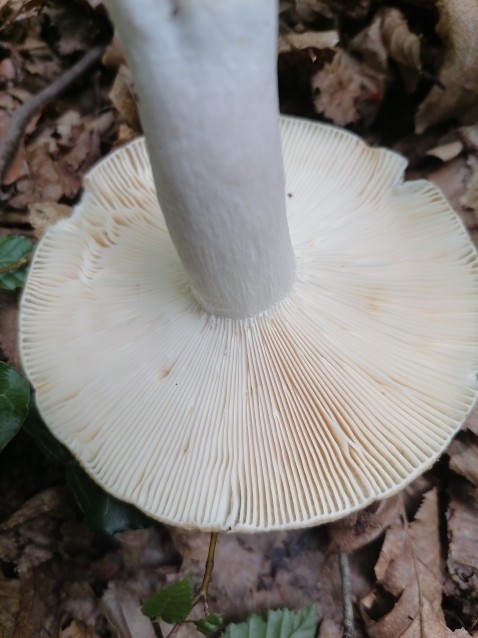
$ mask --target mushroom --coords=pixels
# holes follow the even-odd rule
[[[134,77],[146,139],[138,139],[104,159],[86,176],[84,195],[71,217],[50,228],[36,251],[21,305],[21,355],[45,422],[101,486],[156,519],[179,526],[211,530],[250,531],[297,528],[333,520],[393,494],[433,464],[458,429],[476,400],[478,349],[478,259],[463,224],[437,188],[426,181],[402,182],[406,160],[391,151],[367,147],[356,135],[324,124],[278,116],[275,72],[276,0],[135,0],[110,0],[109,5]]]

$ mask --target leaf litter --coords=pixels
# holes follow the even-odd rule
[[[251,612],[265,617],[270,608],[302,609],[314,603],[319,638],[337,638],[342,635],[341,589],[337,553],[350,553],[356,638],[478,636],[478,491],[478,416],[476,410],[436,467],[401,494],[330,526],[305,531],[252,536],[224,535],[219,540],[211,592],[211,609],[229,620],[244,621]],[[374,144],[385,144],[404,153],[410,160],[409,178],[430,178],[444,191],[474,237],[477,232],[478,188],[478,54],[477,41],[478,9],[475,1],[419,0],[382,2],[378,0],[281,0],[280,7],[279,84],[284,111],[347,126]],[[140,612],[141,602],[152,593],[189,575],[194,586],[200,583],[209,536],[156,526],[106,537],[87,528],[65,484],[63,465],[43,457],[27,434],[21,434],[7,446],[0,469],[0,581],[0,634],[6,638],[30,638],[34,635],[57,635],[62,638],[153,637],[150,621]],[[69,91],[37,112],[19,142],[17,153],[2,181],[1,235],[24,233],[39,239],[49,224],[68,215],[81,193],[82,176],[103,154],[141,133],[132,82],[115,39],[104,54],[103,61]],[[95,43],[112,38],[104,2],[93,0],[65,3],[58,0],[0,0],[0,134],[7,129],[12,112],[49,84]],[[0,346],[4,359],[19,367],[16,345],[17,292],[2,291],[0,298]],[[198,635],[193,628],[186,627],[182,635]]]

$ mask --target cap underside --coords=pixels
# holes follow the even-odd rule
[[[460,221],[436,187],[425,181],[402,183],[405,160],[391,151],[370,149],[357,137],[341,130],[300,119],[281,119],[286,177],[288,220],[298,268],[297,282],[289,297],[255,319],[235,320],[207,315],[195,301],[159,210],[143,138],[104,159],[86,178],[84,198],[71,217],[50,228],[36,251],[21,306],[21,351],[23,364],[36,390],[38,407],[52,432],[68,446],[88,472],[105,489],[165,523],[211,530],[253,531],[302,527],[332,520],[399,490],[436,460],[475,402],[478,353],[478,264],[476,251]]]

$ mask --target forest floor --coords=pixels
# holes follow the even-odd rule
[[[252,612],[264,614],[271,608],[316,606],[319,638],[339,638],[342,634],[342,598],[338,559],[340,551],[350,554],[356,638],[478,636],[478,414],[472,414],[450,447],[433,468],[399,495],[335,524],[299,531],[250,535],[220,534],[210,595],[210,609],[230,620],[243,620]],[[346,126],[374,145],[388,146],[409,159],[408,179],[426,177],[440,187],[462,219],[475,241],[478,237],[478,8],[475,1],[431,0],[409,1],[285,0],[280,3],[279,89],[282,112]],[[109,536],[93,531],[86,523],[65,480],[65,465],[44,454],[29,434],[22,431],[1,454],[0,468],[0,638],[60,638],[153,637],[157,634],[140,610],[140,602],[152,592],[187,575],[196,586],[201,580],[210,535],[183,531],[158,524]],[[81,194],[83,175],[98,159],[141,133],[131,78],[101,0],[0,0],[0,136],[12,129],[11,114],[70,68],[77,60],[100,44],[105,50],[86,73],[35,111],[18,140],[18,148],[3,172],[0,194],[0,236],[22,234],[38,241],[48,224],[68,215]],[[18,292],[0,291],[0,347],[3,360],[20,369],[17,347]],[[197,635],[188,625],[178,635]]]

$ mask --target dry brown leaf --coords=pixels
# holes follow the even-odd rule
[[[472,435],[465,437],[462,435],[454,439],[446,451],[450,457],[450,468],[454,471],[468,479],[474,486],[478,486],[478,440],[476,436]]]
[[[478,123],[473,125],[460,127],[458,130],[458,134],[460,138],[468,149],[475,152],[478,151]]]
[[[68,626],[64,628],[60,631],[59,638],[100,638],[98,634],[84,624],[74,619]]]
[[[478,436],[478,405],[475,406],[468,416],[463,425],[461,429],[469,430]]]
[[[463,143],[459,140],[455,140],[434,147],[428,150],[426,154],[437,158],[444,162],[448,162],[458,156],[462,151],[464,147]]]
[[[467,184],[465,193],[460,199],[460,203],[466,208],[474,211],[478,211],[478,168],[475,168],[474,172],[469,180]]]
[[[15,622],[15,618],[19,610],[20,600],[20,581],[17,579],[6,579],[0,571],[0,629],[2,638],[12,638]]]
[[[113,104],[126,124],[135,130],[141,130],[137,106],[137,101],[134,94],[132,77],[128,68],[123,64],[119,69],[112,87],[109,96]]]
[[[369,73],[372,72],[380,74],[380,77],[387,72],[388,60],[388,54],[383,41],[382,30],[382,18],[379,13],[370,24],[359,32],[351,41],[348,48],[351,53],[355,55],[356,59],[361,61]]]
[[[447,562],[448,572],[456,587],[463,596],[476,599],[478,588],[478,553],[476,547],[478,536],[478,490],[475,489],[458,497],[452,493],[447,513],[447,517],[449,544]]]
[[[316,528],[286,532],[273,532],[266,534],[220,534],[216,550],[214,573],[210,589],[210,608],[227,617],[244,618],[253,612],[264,613],[267,609],[282,607],[299,608],[310,605],[311,601],[317,601],[317,613],[320,623],[327,618],[341,625],[342,615],[340,600],[340,581],[338,563],[335,557],[326,558],[327,543]],[[188,531],[172,527],[170,531],[175,546],[182,558],[181,576],[190,575],[193,587],[199,585],[203,574],[205,558],[208,550],[209,534]]]
[[[4,291],[0,295],[0,348],[6,361],[16,368],[21,369],[20,359],[18,349],[18,305],[16,297]]]
[[[141,611],[140,603],[130,592],[124,584],[112,581],[102,598],[102,606],[109,623],[111,629],[118,638],[136,638],[140,636],[143,638],[155,638],[156,634],[150,621]]]
[[[125,63],[124,52],[121,44],[116,34],[115,34],[110,44],[106,48],[102,58],[102,64],[106,67],[111,69],[116,70],[123,64]]]
[[[444,89],[434,86],[419,106],[415,121],[416,132],[420,133],[435,124],[453,118],[465,124],[474,123],[478,118],[478,37],[478,3],[474,0],[437,0],[437,7],[440,17],[437,27],[437,32],[443,43],[445,53],[443,63],[438,74],[438,78]]]
[[[339,43],[339,35],[337,31],[332,30],[330,31],[307,31],[303,33],[288,33],[281,36],[279,42],[278,52],[282,53],[297,49],[313,48],[320,49],[333,48]]]
[[[46,4],[47,0],[0,0],[0,31],[10,26],[12,23],[30,19],[39,15]]]
[[[34,519],[43,514],[48,513],[59,507],[62,502],[64,495],[64,490],[55,487],[51,487],[41,492],[29,499],[13,514],[5,521],[0,524],[0,532],[5,532]]]
[[[20,592],[19,611],[17,615],[12,638],[28,638],[58,635],[58,627],[53,617],[50,598],[55,584],[55,580],[51,565],[45,565],[38,569],[28,571],[20,574]]]
[[[418,35],[410,31],[408,24],[402,12],[397,9],[387,9],[383,14],[381,31],[384,44],[391,58],[400,65],[419,72],[421,68],[420,51],[421,43]]]
[[[71,212],[71,208],[65,205],[52,202],[39,202],[29,206],[29,221],[35,231],[35,235],[38,239],[42,237],[49,225],[53,224],[62,219],[70,216]]]
[[[312,79],[311,86],[318,94],[314,101],[315,110],[336,124],[343,126],[357,121],[362,118],[373,119],[383,98],[385,83],[385,75],[371,71],[365,64],[360,63],[344,50],[339,50],[331,62],[326,64]]]
[[[348,516],[334,523],[328,525],[329,539],[329,551],[334,552],[352,553],[357,550],[376,539],[390,525],[395,521],[402,506],[402,500],[400,495],[398,495],[374,504],[357,513]]]
[[[383,596],[380,589],[376,589],[360,601],[360,608],[369,638],[444,638],[452,634],[446,626],[441,606],[442,588],[442,573],[441,569],[437,493],[435,488],[425,494],[423,502],[412,523],[407,522],[404,511],[393,526],[387,531],[379,559],[375,567],[376,578],[387,595]]]

